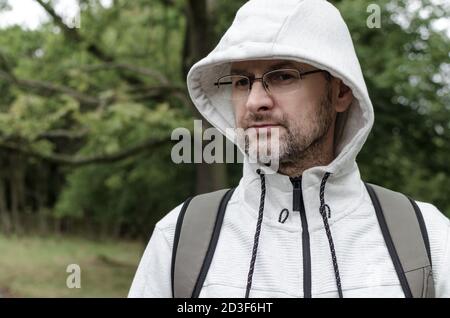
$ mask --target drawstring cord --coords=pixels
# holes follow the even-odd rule
[[[328,210],[328,218],[331,214],[329,206],[325,204],[324,195],[325,185],[331,173],[326,172],[322,180],[320,187],[320,206],[319,210],[322,217],[325,228],[326,233],[328,240],[331,253],[337,288],[338,290],[339,298],[343,298],[342,288],[341,287],[341,282],[339,272],[336,255],[333,241],[331,233],[328,222],[327,213]]]
[[[343,298],[340,276],[334,245],[328,221],[328,219],[331,215],[330,207],[325,202],[324,195],[325,189],[325,185],[331,173],[326,172],[321,182],[319,195],[320,199],[320,213],[322,217],[331,253],[337,288],[338,290],[339,298]],[[259,174],[261,182],[261,191],[259,211],[255,234],[251,260],[248,274],[245,298],[249,298],[252,282],[257,253],[263,215],[266,190],[265,183],[265,175],[259,168],[256,172]],[[282,223],[287,219],[289,211],[287,211],[287,214]],[[280,222],[281,220],[281,213],[280,215]]]
[[[279,219],[278,220],[280,224],[281,222],[283,225],[288,218],[289,216],[289,210],[285,208],[283,209],[282,209],[279,215]]]
[[[254,271],[254,267],[256,259],[258,246],[261,227],[263,216],[264,204],[266,188],[265,187],[265,176],[259,168],[256,172],[260,175],[261,183],[261,193],[259,211],[258,218],[254,240],[253,248],[252,252],[252,256],[249,269],[247,283],[245,298],[249,298],[249,295],[252,284],[252,280]]]

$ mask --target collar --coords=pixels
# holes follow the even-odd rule
[[[264,214],[264,222],[291,231],[298,231],[301,224],[298,212],[292,211],[293,205],[293,184],[288,176],[276,173],[259,164],[249,163],[245,158],[243,166],[243,176],[239,184],[239,198],[246,208],[245,210],[257,217],[261,191],[261,181],[257,170],[261,169],[265,174],[265,182],[266,190]],[[338,171],[331,174],[325,185],[324,196],[325,203],[329,206],[330,210],[329,224],[332,224],[355,210],[364,198],[365,189],[356,162],[346,165],[345,170]],[[302,176],[302,192],[309,231],[313,231],[324,227],[320,211],[320,186],[325,173],[330,171],[330,166],[315,167],[305,170]],[[289,216],[283,224],[279,222],[280,212],[286,208],[289,212]]]

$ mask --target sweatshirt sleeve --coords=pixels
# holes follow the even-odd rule
[[[423,215],[426,226],[430,244],[435,292],[435,297],[440,298],[450,298],[450,220],[438,208],[431,204],[422,202],[416,201]]]
[[[152,235],[142,257],[131,286],[128,296],[130,298],[168,298],[172,297],[171,284],[171,258],[172,248],[168,241],[165,237],[163,231],[156,225]]]
[[[128,295],[129,298],[172,298],[171,275],[172,249],[176,225],[178,217],[183,205],[182,202],[157,223],[139,264]]]
[[[439,269],[439,271],[435,286],[436,297],[441,298],[450,298],[450,224],[447,228],[447,231],[445,244],[442,262],[442,265]]]

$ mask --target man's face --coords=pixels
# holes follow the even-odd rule
[[[322,72],[305,75],[300,81],[298,89],[285,94],[279,94],[267,93],[263,86],[261,81],[255,81],[247,98],[242,100],[233,101],[235,114],[236,127],[244,129],[246,138],[246,154],[251,149],[256,149],[258,158],[265,157],[261,153],[267,153],[266,149],[275,146],[274,142],[279,142],[278,155],[274,158],[269,155],[270,160],[274,159],[278,160],[280,164],[292,162],[301,158],[318,143],[323,140],[333,125],[335,114],[331,99],[331,85]],[[285,69],[289,68],[298,69],[302,73],[315,70],[311,65],[285,60],[252,60],[232,63],[232,73],[238,74],[251,75],[257,78],[262,77],[265,72],[275,69]]]

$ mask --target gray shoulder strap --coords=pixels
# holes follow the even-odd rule
[[[172,289],[173,297],[178,298],[183,298],[198,297],[210,265],[219,236],[228,200],[230,199],[234,189],[227,189],[199,195],[187,200],[181,209],[178,219],[175,232],[172,256]]]
[[[428,237],[422,215],[420,210],[415,202],[403,194],[386,189],[382,187],[366,183],[366,187],[372,200],[382,232],[385,241],[404,292],[406,297],[423,298],[430,298],[434,297],[434,285],[433,281],[431,257]]]

